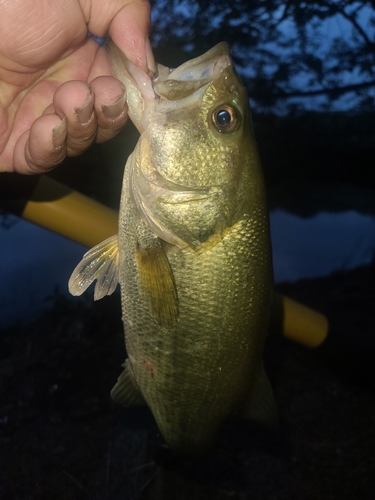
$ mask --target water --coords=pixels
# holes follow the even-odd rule
[[[275,282],[294,281],[301,278],[323,276],[339,269],[349,269],[370,262],[375,249],[375,217],[361,214],[354,211],[335,213],[321,213],[313,217],[305,219],[277,209],[271,215],[271,230],[273,249],[275,278]],[[72,271],[86,250],[83,246],[37,226],[11,216],[11,222],[16,222],[8,229],[0,228],[0,329],[19,320],[26,321],[40,314],[49,304],[46,298],[52,295],[57,286],[61,293],[68,295],[67,283]]]
[[[57,286],[62,293],[68,294],[67,282],[72,271],[87,249],[81,245],[26,221],[10,216],[14,224],[8,229],[0,228],[0,328],[21,320],[26,321],[35,317],[43,311],[49,304],[46,299],[54,293]]]
[[[271,232],[273,251],[275,282],[294,281],[303,278],[310,278],[328,275],[334,271],[351,269],[371,262],[375,247],[375,217],[361,214],[355,211],[349,211],[337,213],[322,212],[313,217],[303,218],[278,209],[271,214]]]

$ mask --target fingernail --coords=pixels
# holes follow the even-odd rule
[[[102,110],[105,117],[110,120],[114,120],[120,116],[123,113],[126,101],[126,92],[124,91],[123,95],[114,103],[112,105],[102,106]]]
[[[156,73],[156,66],[154,57],[151,44],[149,38],[147,38],[146,41],[146,57],[148,69],[148,75],[153,78]]]
[[[66,119],[64,115],[60,123],[60,124],[53,128],[53,141],[55,148],[61,147],[65,142],[67,133],[66,124]]]
[[[85,105],[81,107],[76,109],[75,112],[77,114],[78,120],[81,124],[85,124],[89,122],[91,117],[92,117],[93,111],[93,95],[91,89],[90,90],[90,95],[88,100],[86,104]]]

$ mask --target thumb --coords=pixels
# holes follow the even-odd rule
[[[89,7],[84,0],[80,0],[88,28],[90,32],[99,37],[103,37],[108,33],[113,41],[122,51],[131,62],[145,71],[152,70],[155,64],[148,36],[150,24],[150,3],[146,0],[91,0]]]

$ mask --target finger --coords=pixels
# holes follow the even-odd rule
[[[95,79],[89,84],[94,94],[94,108],[97,120],[97,131],[96,142],[103,142],[109,140],[117,134],[125,124],[128,118],[126,99],[126,91],[124,85],[118,80],[111,77],[103,76]]]
[[[55,112],[62,119],[65,115],[67,130],[66,147],[68,156],[76,156],[84,152],[95,141],[97,129],[97,123],[94,108],[94,97],[92,92],[87,83],[80,81],[70,81],[63,84],[56,90],[53,101]]]
[[[152,55],[151,46],[149,45],[148,36],[150,21],[150,7],[148,2],[140,0],[131,2],[123,8],[113,20],[109,29],[109,34],[116,45],[123,51],[125,55],[131,62],[145,71],[155,73],[155,63]]]
[[[101,0],[92,0],[90,11],[86,20],[90,32],[98,36],[103,37],[108,33],[114,42],[124,53],[127,58],[134,64],[142,69],[147,73],[150,69],[153,74],[155,65],[150,45],[149,46],[148,37],[150,22],[150,3],[146,0],[120,0],[105,3]]]
[[[52,169],[62,162],[66,154],[66,147],[65,142],[67,133],[65,117],[62,121],[56,114],[45,114],[34,122],[30,130],[25,132],[19,139],[14,149],[14,167],[15,171],[25,174],[38,174],[46,172]]]

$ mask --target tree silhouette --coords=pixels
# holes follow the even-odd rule
[[[201,53],[224,39],[231,44],[238,69],[250,91],[252,98],[261,109],[285,111],[292,108],[307,107],[324,110],[346,109],[368,110],[373,108],[375,96],[375,9],[372,1],[344,0],[285,1],[277,0],[233,0],[229,2],[222,0],[153,0],[153,24],[152,39],[157,54],[178,64],[182,60]]]

